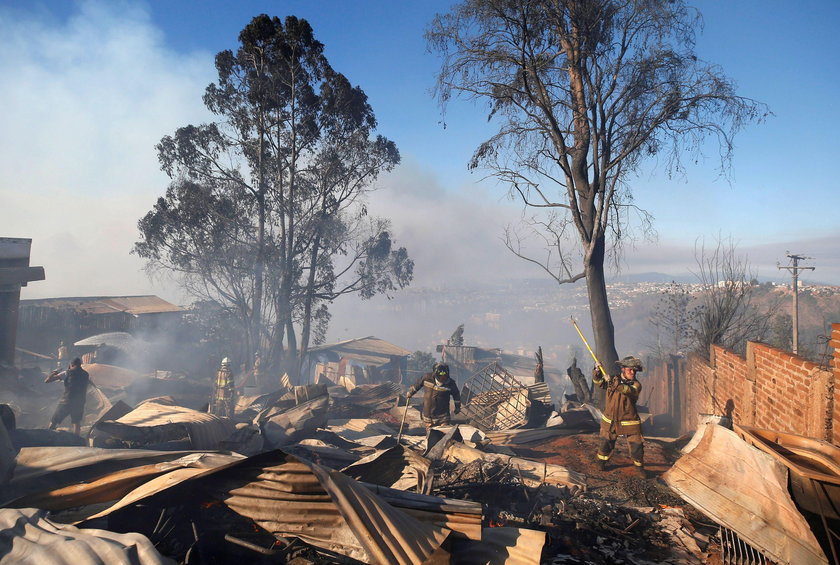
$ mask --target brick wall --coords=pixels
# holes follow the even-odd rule
[[[754,398],[754,381],[749,373],[747,360],[730,351],[715,346],[713,358],[714,363],[712,368],[715,380],[715,393],[712,399],[712,408],[711,413],[727,416],[738,422],[749,425],[753,424],[755,407]]]
[[[682,425],[682,430],[696,429],[698,416],[702,414],[714,413],[713,402],[715,395],[715,375],[711,367],[699,355],[690,355],[687,359],[680,378],[682,384],[681,393],[682,404],[685,408],[683,412]]]
[[[652,412],[674,412],[668,404],[679,403],[683,408],[680,420],[680,433],[695,429],[699,414],[712,414],[728,416],[737,423],[824,439],[840,446],[840,386],[834,387],[835,382],[840,383],[840,324],[833,324],[830,345],[834,350],[831,367],[823,367],[791,353],[759,343],[749,343],[745,358],[715,345],[710,352],[710,362],[695,354],[678,363],[679,397],[661,398],[657,394],[651,404]],[[668,388],[667,371],[657,367],[650,372],[647,387]]]
[[[831,386],[833,395],[832,418],[832,422],[838,422],[838,425],[832,427],[832,436],[831,441],[836,445],[840,445],[840,324],[833,324],[830,345],[833,349],[833,358],[832,362],[833,376]]]

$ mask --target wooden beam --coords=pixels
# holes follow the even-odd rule
[[[17,285],[26,286],[27,282],[45,280],[45,273],[43,267],[38,266],[34,267],[4,267],[0,268],[0,285]]]

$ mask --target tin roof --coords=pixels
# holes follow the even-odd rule
[[[369,365],[381,365],[389,362],[392,356],[403,357],[411,355],[411,351],[372,336],[357,338],[336,343],[309,348],[309,352],[315,353],[320,352],[332,352],[343,358],[350,358]]]
[[[154,295],[143,295],[139,296],[85,297],[68,297],[20,300],[21,306],[39,307],[63,310],[70,310],[95,315],[122,312],[134,315],[184,311],[182,308]]]

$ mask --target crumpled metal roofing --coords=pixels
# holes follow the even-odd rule
[[[378,451],[355,462],[342,469],[344,474],[357,480],[404,490],[416,489],[421,492],[427,492],[432,483],[428,481],[431,461],[407,448],[398,445],[389,449]]]
[[[718,425],[704,424],[694,435],[702,437],[693,449],[682,456],[662,477],[672,489],[693,506],[720,524],[733,531],[742,539],[775,562],[793,564],[828,564],[827,559],[806,520],[798,510],[788,492],[788,472],[784,466],[770,455],[747,444],[732,431]]]
[[[375,385],[360,385],[356,387],[346,396],[331,396],[330,416],[334,418],[353,417],[363,418],[376,410],[387,409],[394,405],[396,398],[402,394],[402,386],[396,383],[388,382]]]
[[[21,449],[15,461],[15,466],[10,482],[0,490],[0,499],[4,506],[36,506],[40,508],[55,510],[84,505],[117,500],[155,476],[185,467],[204,470],[242,459],[240,455],[200,452],[157,451],[134,449],[107,449],[84,447],[38,447]]]
[[[217,449],[220,443],[231,435],[235,430],[235,423],[231,420],[181,406],[164,404],[152,400],[141,404],[132,411],[116,420],[117,423],[140,428],[146,428],[176,424],[182,424],[189,433],[192,449],[199,450]],[[107,423],[103,422],[98,427]]]
[[[55,524],[44,517],[45,511],[33,509],[5,509],[0,510],[0,565],[100,565],[104,564],[133,565],[173,565],[177,562],[160,554],[147,537],[136,533],[121,534],[97,529],[80,529],[73,526]]]
[[[278,536],[299,537],[310,544],[343,554],[367,563],[411,565],[424,562],[447,538],[449,530],[416,520],[385,502],[363,485],[337,471],[304,461],[281,451],[271,451],[191,477],[181,476],[167,482],[168,475],[159,477],[128,494],[124,500],[96,516],[104,516],[117,509],[139,502],[147,505],[164,504],[179,493],[189,492],[189,498],[199,504],[208,499],[219,500],[238,513],[253,520],[262,527]]]
[[[317,397],[286,409],[271,407],[258,414],[254,419],[254,423],[260,426],[266,445],[275,448],[292,443],[310,434],[319,428],[326,424],[330,398],[326,395]]]

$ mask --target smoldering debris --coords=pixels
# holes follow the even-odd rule
[[[359,385],[350,392],[320,385],[293,387],[240,401],[234,414],[226,419],[178,405],[174,398],[145,401],[134,407],[118,401],[92,425],[91,442],[109,447],[15,447],[9,477],[0,490],[0,507],[37,509],[22,512],[60,524],[73,524],[82,532],[98,531],[143,536],[164,562],[191,564],[230,563],[352,563],[485,562],[518,565],[545,563],[699,563],[719,549],[717,526],[656,478],[680,457],[680,441],[647,439],[650,479],[631,478],[627,456],[617,454],[607,472],[596,471],[592,460],[597,444],[596,425],[587,409],[566,407],[547,429],[525,419],[529,426],[485,431],[468,423],[470,414],[461,414],[454,425],[426,434],[416,410],[387,385]],[[525,387],[531,405],[548,403]]]

